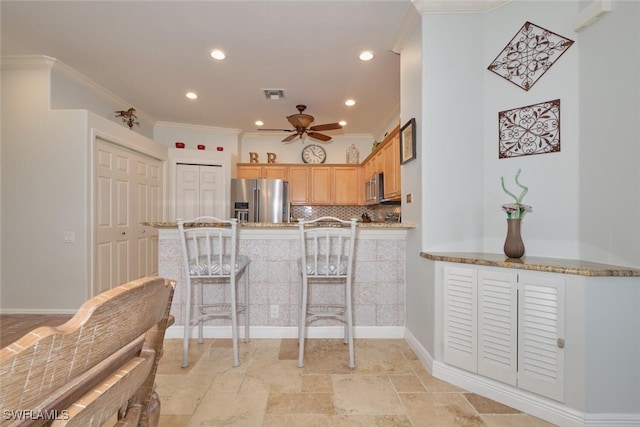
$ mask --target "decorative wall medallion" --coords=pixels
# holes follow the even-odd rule
[[[499,158],[506,158],[537,154],[542,154],[560,151],[560,99],[499,112]]]
[[[528,91],[575,41],[571,40],[527,21],[489,66],[487,69]]]

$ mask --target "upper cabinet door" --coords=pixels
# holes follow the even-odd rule
[[[334,204],[355,205],[359,204],[360,196],[360,186],[361,188],[359,177],[359,166],[341,166],[333,168],[332,187]]]
[[[332,202],[331,185],[331,167],[325,166],[316,167],[311,165],[311,203],[318,204],[329,204]]]
[[[289,188],[290,202],[294,204],[307,204],[309,201],[310,177],[310,171],[308,166],[290,166],[288,178],[289,182]]]

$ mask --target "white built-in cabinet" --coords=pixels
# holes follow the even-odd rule
[[[176,218],[181,218],[188,219],[206,215],[221,218],[225,218],[224,189],[224,177],[222,165],[212,165],[181,163],[176,163],[176,196],[175,200]]]
[[[562,276],[550,274],[522,274],[506,270],[451,266],[445,266],[443,283],[444,313],[444,362],[451,365],[476,373],[558,401],[564,401],[564,280]]]

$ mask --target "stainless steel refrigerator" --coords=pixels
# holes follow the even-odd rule
[[[230,214],[231,218],[237,218],[239,222],[259,222],[272,223],[289,222],[290,214],[288,182],[280,179],[232,179],[230,192],[231,202],[230,204],[231,210]]]

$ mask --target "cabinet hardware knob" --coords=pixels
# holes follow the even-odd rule
[[[561,349],[565,347],[565,340],[561,338],[558,338],[557,343],[558,348],[562,348]]]
[[[120,234],[125,235],[126,235],[126,231],[125,233],[124,231]]]

